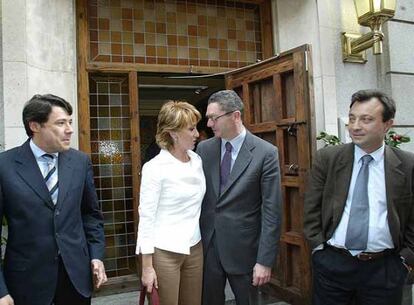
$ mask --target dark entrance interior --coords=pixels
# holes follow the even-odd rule
[[[203,117],[197,127],[199,131],[203,133],[203,137],[212,137],[211,129],[207,128],[204,116],[206,109],[208,97],[213,93],[217,91],[225,88],[224,76],[220,75],[208,77],[201,77],[167,73],[162,74],[158,73],[144,73],[139,75],[138,84],[139,114],[140,118],[141,152],[141,158],[142,164],[150,158],[157,150],[155,143],[155,137],[158,112],[164,103],[169,100],[179,100],[188,102],[192,104],[199,110]]]

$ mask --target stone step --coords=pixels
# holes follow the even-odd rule
[[[131,292],[112,295],[93,298],[92,301],[92,305],[137,305],[138,303],[139,291],[134,291],[136,292]],[[261,294],[255,305],[290,305],[285,302],[276,302],[267,296]],[[236,305],[236,302],[231,299],[226,301],[225,305]]]

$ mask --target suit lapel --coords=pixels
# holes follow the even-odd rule
[[[17,155],[15,161],[17,165],[16,170],[17,173],[23,180],[44,202],[47,207],[54,210],[54,205],[49,194],[47,187],[41,172],[29,144],[29,140],[21,146]]]
[[[338,224],[342,216],[346,202],[349,190],[349,187],[352,175],[353,166],[354,158],[354,147],[353,143],[348,145],[343,145],[344,149],[340,154],[337,161],[335,171],[335,197],[331,200],[333,200],[333,222],[336,226]]]
[[[385,148],[384,161],[385,178],[386,190],[387,206],[388,218],[388,222],[391,234],[395,245],[399,244],[399,233],[400,229],[399,218],[393,201],[396,196],[396,192],[402,188],[400,187],[406,185],[405,182],[406,178],[404,172],[400,170],[401,162],[394,152],[390,147],[386,146]]]
[[[209,168],[208,172],[209,171],[211,176],[211,180],[214,192],[217,199],[219,196],[220,175],[220,171],[221,149],[221,139],[219,138],[214,138],[211,145],[207,148],[209,148],[207,152],[206,153],[208,160],[205,165]]]
[[[63,200],[64,200],[69,189],[69,188],[73,173],[73,168],[71,164],[71,157],[68,152],[61,152],[63,153],[59,153],[58,170],[59,187],[59,191],[57,203],[56,205],[58,205],[62,204]]]
[[[228,190],[235,182],[239,178],[246,168],[250,163],[252,159],[252,154],[251,152],[255,147],[251,140],[252,140],[251,134],[247,131],[245,139],[241,147],[232,169],[226,185],[222,191],[220,197],[224,195]]]

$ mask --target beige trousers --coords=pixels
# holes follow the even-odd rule
[[[153,257],[153,264],[157,275],[160,301],[160,305],[201,305],[202,280],[203,264],[203,252],[201,240],[198,244],[190,248],[190,255],[181,254],[156,248]]]

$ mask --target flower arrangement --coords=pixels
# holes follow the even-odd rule
[[[386,145],[397,148],[399,149],[401,144],[410,142],[411,138],[409,136],[405,135],[398,134],[398,133],[392,130],[389,130],[386,135],[384,140],[385,140]],[[315,139],[324,141],[325,145],[325,146],[338,145],[343,144],[337,136],[333,135],[331,135],[323,131],[317,136],[317,138]]]

